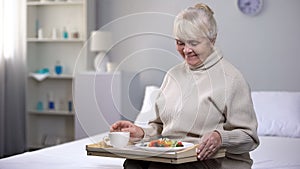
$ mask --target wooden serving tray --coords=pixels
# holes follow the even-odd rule
[[[94,144],[86,145],[86,147],[87,155],[96,156],[112,157],[117,158],[123,158],[139,160],[148,161],[160,162],[167,163],[178,164],[190,162],[197,161],[196,152],[196,147],[199,145],[195,145],[191,147],[187,148],[183,150],[172,152],[157,152],[144,150],[137,147],[133,145],[129,145],[125,148],[120,149],[111,147],[105,146],[104,147],[102,143],[98,143]],[[217,158],[224,157],[225,155],[225,150],[221,149],[211,158]]]

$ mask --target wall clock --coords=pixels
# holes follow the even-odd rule
[[[258,14],[262,11],[263,4],[263,0],[237,0],[237,4],[240,11],[244,14],[250,16],[254,16]]]

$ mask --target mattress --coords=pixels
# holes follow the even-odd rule
[[[43,149],[37,151],[29,152],[2,159],[0,159],[0,169],[41,169],[39,168],[48,169],[87,169],[85,168],[94,169],[122,169],[122,166],[125,159],[119,158],[115,158],[91,156],[87,156],[85,148],[85,145],[90,144],[104,137],[107,133],[104,133],[92,138],[87,138],[63,144]],[[261,143],[259,147],[250,154],[254,161],[252,169],[300,169],[300,163],[299,155],[300,149],[300,138],[270,137],[261,136],[260,139]]]

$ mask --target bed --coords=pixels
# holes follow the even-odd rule
[[[251,152],[251,156],[254,160],[253,169],[300,169],[300,160],[299,156],[300,148],[300,92],[252,92],[253,100],[258,119],[259,125],[258,132],[260,140],[260,146],[255,150]],[[90,169],[94,168],[103,169],[121,169],[125,159],[119,158],[99,157],[86,155],[85,145],[99,141],[108,134],[105,132],[92,137],[86,138],[63,144],[17,155],[2,159],[0,159],[0,169],[40,169],[38,168],[51,169],[53,168],[58,169]],[[146,121],[146,118],[153,116],[148,113],[152,111],[151,105],[158,88],[147,85],[142,109],[135,122],[138,125],[145,125]]]
[[[300,92],[283,92],[261,91],[259,92],[252,92],[252,98],[258,121],[258,134],[260,138],[260,143],[259,147],[255,150],[251,152],[251,156],[254,160],[253,169],[300,169],[300,159],[299,155],[300,149]]]

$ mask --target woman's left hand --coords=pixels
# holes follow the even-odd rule
[[[201,141],[198,148],[197,149],[197,158],[200,160],[205,160],[212,156],[212,155],[218,151],[221,145],[221,138],[220,134],[216,131],[213,132],[205,135],[201,138]]]

